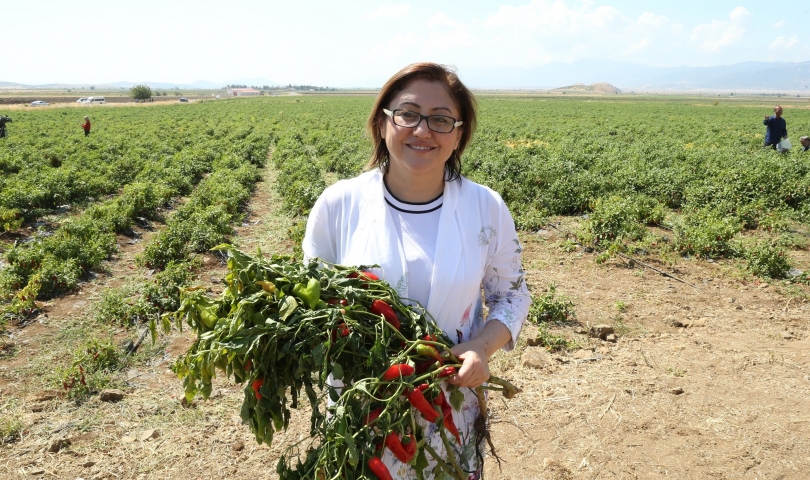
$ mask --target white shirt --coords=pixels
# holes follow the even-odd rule
[[[434,257],[442,204],[443,194],[428,202],[422,203],[405,202],[395,197],[386,186],[384,193],[388,211],[392,218],[402,245],[407,264],[409,293],[409,299],[417,302],[423,306],[427,306],[430,297],[431,279],[434,266]]]

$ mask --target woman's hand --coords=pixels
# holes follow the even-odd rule
[[[451,352],[462,361],[462,365],[459,369],[456,375],[448,378],[446,382],[462,387],[478,387],[489,379],[488,355],[482,349],[480,345],[476,345],[475,339],[472,341],[459,344],[451,348]]]
[[[477,337],[467,342],[461,343],[451,348],[450,352],[462,361],[462,365],[455,376],[447,378],[448,383],[462,387],[477,387],[486,382],[490,376],[488,363],[491,356],[499,349],[508,343],[511,339],[511,334],[508,328],[502,323],[498,321],[488,321],[483,329]]]

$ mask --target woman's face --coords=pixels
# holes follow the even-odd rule
[[[461,126],[448,133],[438,133],[428,129],[427,119],[422,119],[416,127],[402,127],[395,124],[392,118],[381,112],[384,116],[380,134],[385,141],[390,155],[389,174],[396,176],[405,175],[430,176],[434,175],[443,176],[445,163],[457,147],[461,136]],[[444,115],[461,121],[459,109],[444,85],[440,83],[417,79],[410,82],[386,106],[388,110],[403,109],[425,115]]]

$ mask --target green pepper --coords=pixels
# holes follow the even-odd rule
[[[319,280],[310,278],[306,286],[301,283],[294,285],[293,290],[293,294],[301,300],[311,309],[315,309],[320,301],[320,294],[321,286]]]

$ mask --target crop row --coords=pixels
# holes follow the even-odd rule
[[[210,127],[210,112],[189,109],[185,119],[173,108],[141,109],[142,124],[152,123],[152,130],[144,129],[132,139],[133,144],[150,145],[150,149],[122,149],[119,157],[112,159],[86,154],[92,147],[60,160],[57,166],[39,165],[26,170],[34,176],[59,180],[40,188],[38,197],[53,200],[74,199],[81,212],[59,219],[54,229],[44,228],[28,238],[11,245],[4,254],[5,265],[0,272],[0,295],[5,304],[3,315],[21,315],[34,308],[34,300],[50,298],[73,289],[79,281],[91,271],[100,269],[103,261],[117,250],[117,234],[130,234],[134,219],[141,217],[160,220],[163,212],[180,196],[191,195],[168,219],[166,227],[158,233],[142,255],[142,263],[161,269],[172,263],[187,262],[191,253],[206,250],[226,237],[259,176],[257,168],[264,164],[273,136],[270,126],[256,127],[245,121],[241,110],[217,111],[219,120],[215,130]],[[90,179],[101,170],[115,173],[98,182],[119,188],[100,202],[87,196],[84,188],[71,189],[82,182],[65,183],[61,181],[72,176]],[[3,184],[8,198],[17,200],[17,210],[33,216],[47,210],[39,202],[26,206],[12,193],[21,191],[21,183],[7,180]],[[110,125],[124,124],[132,113],[132,109],[109,109]],[[20,142],[9,150],[19,153],[24,145],[34,149],[37,142],[17,133]],[[200,132],[180,141],[178,136],[164,135],[167,130],[178,132]],[[106,141],[114,142],[120,133],[110,134],[113,138],[106,138],[103,132],[93,140],[100,144]],[[6,166],[20,162],[6,150]],[[73,142],[67,137],[62,143],[50,140],[57,148]],[[53,118],[42,117],[36,120],[46,127]],[[63,167],[72,168],[72,175],[62,174]],[[115,168],[104,169],[105,162],[117,164]],[[164,114],[169,117],[174,126],[169,129]],[[85,171],[76,165],[89,165]],[[16,175],[21,175],[26,169],[18,169]]]

